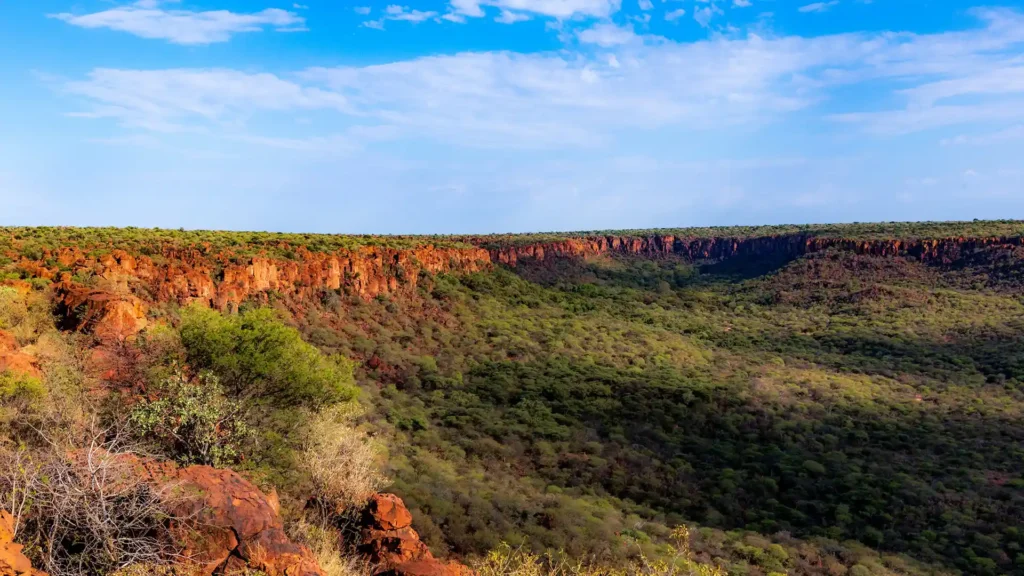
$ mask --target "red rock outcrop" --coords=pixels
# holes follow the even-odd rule
[[[361,542],[359,548],[375,568],[374,575],[379,576],[475,576],[474,572],[467,567],[456,562],[446,562],[436,559],[411,526],[412,516],[400,498],[391,494],[377,494],[372,498],[363,514]]]
[[[35,377],[41,377],[41,373],[38,367],[38,363],[36,357],[26,352],[18,346],[16,339],[9,333],[0,330],[0,373],[9,371]]]
[[[512,241],[500,244],[488,237],[464,238],[462,246],[439,247],[427,244],[406,248],[369,245],[330,252],[314,252],[302,246],[274,246],[289,251],[289,257],[243,256],[226,248],[212,248],[207,243],[184,247],[169,245],[147,248],[147,254],[130,254],[119,248],[95,257],[73,245],[50,252],[39,262],[23,260],[17,265],[31,276],[54,279],[67,328],[93,331],[103,337],[128,337],[147,326],[147,308],[170,301],[182,305],[195,302],[223,310],[233,310],[248,299],[269,293],[301,298],[316,298],[325,290],[344,289],[365,299],[416,288],[422,273],[468,273],[487,269],[497,263],[509,266],[569,258],[581,258],[605,254],[634,255],[650,258],[674,257],[689,261],[719,261],[737,257],[767,258],[785,260],[830,249],[845,250],[860,254],[909,257],[931,264],[949,265],[987,248],[1018,248],[1024,245],[1020,236],[1004,237],[917,239],[855,239],[805,234],[793,234],[744,237],[692,237],[663,234],[640,235],[592,235],[523,244]],[[73,278],[84,276],[94,279],[87,286]],[[55,261],[70,273],[45,266]]]
[[[102,336],[129,336],[146,327],[147,306],[158,302],[199,303],[224,310],[233,310],[250,297],[269,291],[301,297],[314,297],[324,290],[345,288],[365,299],[417,286],[421,272],[472,272],[489,268],[491,264],[488,252],[477,248],[437,248],[428,245],[409,249],[388,248],[368,246],[334,253],[312,252],[302,247],[295,249],[295,259],[277,259],[259,256],[242,260],[228,253],[209,252],[201,248],[180,249],[166,248],[158,260],[142,255],[136,257],[120,249],[94,259],[73,248],[63,248],[56,255],[57,260],[77,272],[88,272],[101,287],[77,284],[70,273],[63,273],[57,283],[57,293],[65,317],[71,319],[68,328],[95,332]],[[54,271],[42,269],[34,271],[41,277],[51,277]],[[145,295],[145,301],[136,295]]]
[[[912,257],[931,264],[951,264],[965,255],[987,247],[1000,246],[1014,247],[1024,245],[1024,237],[954,238],[907,240],[892,239],[878,240],[863,240],[796,234],[783,236],[698,238],[667,235],[627,236],[592,236],[524,245],[512,245],[489,249],[492,261],[515,267],[521,260],[543,261],[555,258],[577,258],[605,254],[629,254],[650,257],[676,256],[690,261],[715,260],[744,256],[795,258],[807,254],[832,249],[846,250],[859,254]]]
[[[14,542],[14,523],[12,515],[5,510],[0,510],[0,576],[47,576],[44,572],[34,570],[29,560],[22,552],[23,546]]]
[[[139,298],[129,295],[120,295],[98,290],[90,290],[74,286],[69,286],[61,291],[60,304],[66,312],[65,316],[73,325],[68,327],[78,330],[86,330],[94,332],[103,339],[112,339],[134,335],[146,327],[147,323],[146,317],[147,307]]]
[[[174,486],[174,493],[184,497],[169,503],[170,511],[175,517],[187,519],[184,525],[173,527],[185,548],[184,554],[197,564],[202,574],[229,574],[245,568],[261,571],[268,576],[324,576],[309,550],[292,542],[285,533],[273,500],[234,471],[203,466],[177,467],[172,463],[141,460],[133,460],[140,475],[156,485]]]

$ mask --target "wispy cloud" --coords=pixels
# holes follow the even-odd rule
[[[75,114],[93,118],[110,118],[125,126],[156,131],[214,131],[234,127],[256,114],[274,111],[323,111],[353,121],[377,123],[398,128],[402,134],[472,146],[533,148],[604,145],[625,129],[717,130],[739,125],[760,125],[782,119],[792,112],[810,110],[839,91],[860,83],[899,79],[901,89],[890,88],[890,96],[907,100],[906,108],[872,108],[826,116],[851,130],[885,134],[901,134],[939,127],[986,122],[1024,122],[1024,80],[1019,49],[1024,40],[1024,14],[1011,10],[976,11],[983,26],[963,31],[922,35],[882,32],[812,37],[720,37],[687,43],[637,34],[630,28],[601,23],[584,28],[576,34],[580,43],[605,48],[595,54],[590,46],[549,53],[480,52],[420,58],[381,65],[315,68],[288,75],[252,74],[228,70],[95,70],[85,79],[65,84],[64,91],[81,98],[85,106]]]
[[[163,9],[156,0],[142,0],[131,5],[122,6],[99,12],[79,15],[68,13],[49,14],[49,17],[61,20],[75,26],[92,29],[103,28],[125,32],[144,38],[166,40],[173,43],[187,45],[201,45],[228,41],[234,34],[264,31],[269,28],[279,31],[299,31],[305,29],[305,19],[292,12],[271,8],[248,14],[236,13],[225,10],[204,11],[174,10]]]
[[[405,6],[397,5],[388,5],[385,9],[383,14],[379,19],[363,22],[362,26],[380,30],[384,30],[386,21],[402,21],[415,23],[419,23],[428,20],[440,21],[438,12],[434,11],[423,11],[409,8]]]
[[[500,9],[529,13],[561,19],[566,19],[579,16],[583,17],[604,18],[615,14],[621,8],[621,0],[450,0],[450,9],[452,13],[468,17],[477,18],[485,15],[484,6]]]
[[[438,13],[434,11],[425,11],[410,9],[408,7],[396,5],[389,5],[386,9],[386,14],[388,19],[393,20],[415,22],[419,22],[436,17]]]
[[[271,74],[251,74],[230,70],[194,70],[178,69],[153,71],[133,70],[96,69],[86,79],[65,84],[63,90],[90,103],[86,110],[72,113],[78,117],[114,119],[124,126],[162,132],[207,131],[211,129],[229,127],[258,112],[330,109],[344,113],[353,112],[343,95],[285,80]]]
[[[829,10],[830,8],[839,4],[839,0],[830,0],[832,1],[820,2],[816,2],[798,7],[798,11],[802,13],[820,13]]]
[[[577,36],[580,42],[586,44],[595,44],[605,48],[609,47],[622,45],[637,41],[639,38],[634,32],[631,26],[625,27],[620,27],[614,24],[606,23],[602,23],[578,32]]]
[[[669,11],[664,14],[664,18],[666,21],[673,22],[683,17],[686,13],[685,9],[680,8]]]
[[[993,132],[980,134],[963,134],[950,138],[940,140],[940,144],[944,146],[965,145],[985,146],[1019,140],[1024,140],[1024,124],[1022,124]]]
[[[530,19],[530,16],[526,14],[507,10],[502,10],[499,16],[495,18],[495,21],[504,24],[513,24],[517,22],[525,21]]]

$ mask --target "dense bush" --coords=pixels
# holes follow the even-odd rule
[[[29,278],[0,293],[0,326],[40,358],[40,385],[7,382],[1,403],[26,424],[7,433],[8,444],[41,445],[38,430],[52,437],[64,424],[96,416],[75,403],[115,389],[112,421],[130,405],[144,434],[182,462],[230,462],[259,482],[278,486],[286,512],[301,517],[309,493],[350,509],[382,481],[367,434],[388,447],[387,473],[414,513],[417,530],[436,552],[489,558],[491,573],[556,573],[571,566],[590,572],[673,565],[672,526],[690,523],[692,561],[737,576],[767,576],[780,573],[848,576],[961,572],[981,575],[1024,572],[1024,448],[1024,301],[1020,299],[1022,249],[1004,246],[979,249],[944,266],[830,250],[790,261],[738,258],[712,263],[608,257],[541,262],[457,277],[421,275],[417,289],[364,301],[342,291],[324,290],[314,298],[262,294],[232,314],[162,303],[149,311],[156,323],[136,340],[112,343],[96,351],[69,335],[53,335],[44,286],[18,259],[32,258],[63,271],[52,249],[79,241],[92,256],[124,245],[157,260],[177,250],[196,250],[217,263],[238,263],[259,252],[281,257],[367,245],[420,245],[428,239],[346,239],[342,237],[97,229],[5,229],[0,236],[2,279]],[[669,233],[698,237],[779,233],[867,238],[1020,234],[1021,222],[943,223],[677,230]],[[362,570],[339,557],[336,534],[309,526],[295,532],[341,571]],[[337,417],[336,403],[353,398],[358,382],[371,409],[354,420]],[[492,247],[565,238],[554,234],[474,239]],[[117,358],[117,370],[97,374],[89,369],[92,353]],[[233,439],[236,407],[254,436],[244,444]],[[251,308],[270,301],[276,310]]]
[[[179,550],[173,546],[168,521],[167,506],[180,497],[170,488],[157,490],[143,481],[131,460],[122,458],[124,446],[105,442],[101,436],[69,452],[56,447],[29,452],[23,448],[0,450],[0,493],[3,507],[12,512],[15,522],[15,538],[26,545],[26,553],[34,557],[37,566],[54,576],[87,576],[112,573],[132,565],[145,564],[154,567],[165,565],[181,557]]]
[[[504,541],[537,553],[562,549],[574,557],[629,557],[621,538],[641,519],[653,544],[665,540],[664,525],[694,520],[713,530],[701,546],[737,574],[767,574],[780,568],[770,543],[785,547],[788,568],[803,573],[931,571],[906,556],[975,573],[1012,569],[1022,541],[1018,533],[1021,467],[1024,352],[1016,345],[1024,328],[1024,305],[1002,283],[971,289],[988,268],[934,268],[907,260],[825,252],[747,278],[749,270],[614,258],[434,279],[422,299],[364,303],[349,300],[298,318],[305,334],[324,349],[367,360],[358,374],[378,409],[367,417],[392,438],[391,467],[396,489],[419,515],[419,528],[431,544],[462,554],[482,553]],[[736,530],[773,535],[761,546],[715,534]],[[790,540],[788,534],[821,540],[821,548]],[[857,541],[886,550],[888,555],[868,555]]]
[[[320,406],[352,399],[358,390],[354,385],[351,362],[341,356],[325,357],[314,347],[303,341],[299,332],[281,322],[273,310],[264,308],[250,310],[238,315],[226,315],[200,306],[183,310],[180,330],[182,342],[186,348],[189,362],[194,368],[208,370],[217,376],[229,395],[239,401],[261,403],[277,406]]]
[[[184,465],[201,464],[221,467],[235,462],[241,454],[241,445],[252,435],[244,419],[244,408],[240,403],[226,399],[216,376],[205,372],[192,379],[181,371],[150,388],[151,398],[146,398],[136,405],[129,417],[129,428],[142,440],[155,441],[167,455]]]

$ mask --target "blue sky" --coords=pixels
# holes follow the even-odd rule
[[[103,225],[369,233],[458,233],[656,227],[693,225],[1024,217],[1024,5],[1018,1],[993,4],[952,0],[413,0],[401,3],[333,0],[37,0],[0,2],[0,224]]]

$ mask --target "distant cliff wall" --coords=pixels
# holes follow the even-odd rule
[[[691,261],[710,260],[722,260],[733,257],[757,257],[790,258],[834,248],[862,254],[912,257],[928,263],[951,263],[972,252],[986,247],[999,246],[1022,246],[1022,237],[954,238],[919,240],[866,240],[798,235],[756,237],[752,238],[691,238],[666,235],[642,236],[599,236],[567,239],[559,241],[495,248],[489,250],[491,260],[514,267],[522,261],[543,261],[555,258],[574,258],[605,254],[629,254],[650,257],[677,256]]]
[[[198,303],[223,310],[233,310],[249,298],[270,291],[299,298],[315,298],[325,290],[344,289],[365,299],[415,288],[422,273],[470,273],[490,269],[496,264],[511,266],[608,254],[658,258],[674,257],[690,261],[720,261],[735,257],[789,259],[830,249],[846,250],[859,254],[914,258],[930,264],[951,264],[982,249],[997,247],[1016,248],[1024,245],[1023,237],[948,238],[920,240],[870,240],[800,235],[704,238],[663,235],[578,237],[554,241],[492,247],[436,247],[429,244],[411,248],[365,247],[327,252],[313,252],[298,246],[290,259],[212,251],[201,246],[186,248],[165,247],[159,254],[133,254],[117,249],[93,257],[78,247],[68,246],[46,252],[41,260],[22,259],[18,265],[25,276],[52,280],[63,327],[114,336],[132,334],[146,327],[151,306],[168,301],[183,305]]]

